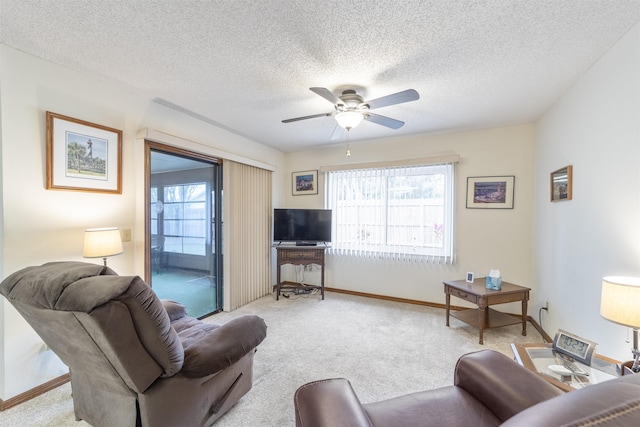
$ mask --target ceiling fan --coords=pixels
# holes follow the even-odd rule
[[[383,126],[393,129],[398,129],[404,125],[403,121],[370,112],[374,109],[407,102],[414,101],[419,99],[419,94],[414,89],[409,89],[372,100],[366,101],[352,89],[344,90],[341,95],[336,95],[328,89],[320,87],[311,87],[310,90],[325,99],[334,104],[335,111],[288,119],[281,121],[284,123],[289,123],[297,121],[321,117],[334,116],[340,127],[344,128],[348,131],[354,128],[364,119]]]

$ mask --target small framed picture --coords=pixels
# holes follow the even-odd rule
[[[487,176],[483,177],[467,177],[467,200],[466,207],[477,209],[513,209],[514,205],[514,190],[515,176]]]
[[[466,275],[466,282],[471,283],[475,282],[474,281],[474,273],[472,272],[467,272]]]
[[[572,166],[570,165],[551,173],[550,183],[551,189],[551,202],[570,200],[572,199]]]
[[[122,194],[122,132],[123,131],[46,111],[46,188],[50,189]]]
[[[292,193],[294,196],[301,195],[307,195],[318,194],[318,170],[311,170],[309,171],[301,171],[292,173]]]

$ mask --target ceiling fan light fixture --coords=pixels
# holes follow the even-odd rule
[[[354,128],[360,124],[364,117],[361,112],[353,111],[346,111],[338,113],[334,116],[339,125],[345,129],[349,130]]]

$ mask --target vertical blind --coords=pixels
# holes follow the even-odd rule
[[[232,161],[225,160],[223,168],[224,180],[224,232],[225,284],[230,304],[225,303],[225,308],[233,310],[270,293],[271,264],[270,259],[271,252],[272,172],[264,169]]]
[[[398,165],[353,169],[327,170],[326,207],[333,210],[332,233],[332,247],[328,254],[405,261],[449,264],[453,262],[453,193],[454,161],[442,164],[416,165]]]

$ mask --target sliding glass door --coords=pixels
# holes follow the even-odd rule
[[[150,142],[147,142],[148,169],[147,178],[148,204],[147,227],[147,279],[159,298],[175,300],[186,306],[190,317],[203,317],[222,309],[222,244],[221,240],[222,220],[221,163],[216,159]]]

